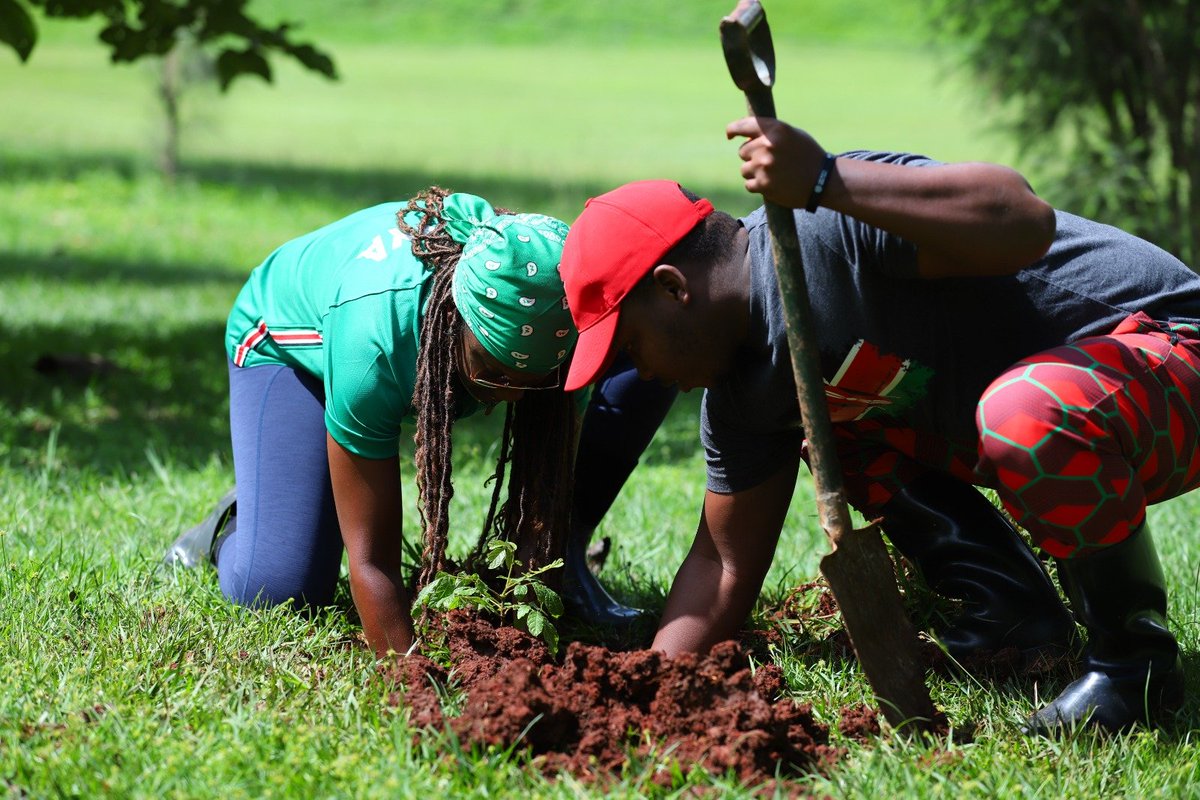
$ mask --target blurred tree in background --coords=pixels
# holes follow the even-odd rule
[[[37,42],[37,27],[27,7],[39,8],[46,17],[73,19],[99,18],[103,25],[97,37],[109,49],[112,62],[131,62],[148,57],[161,57],[157,93],[163,110],[165,134],[159,163],[166,178],[173,179],[179,166],[180,98],[187,85],[215,77],[223,92],[241,75],[255,75],[270,83],[273,74],[266,55],[274,51],[288,55],[308,69],[332,79],[337,78],[332,58],[309,44],[296,43],[290,35],[291,24],[285,22],[268,27],[246,13],[247,0],[0,0],[0,42],[11,47],[24,62],[28,60]]]
[[[1200,2],[1192,0],[938,0],[933,5],[935,24],[964,49],[969,66],[1006,105],[1006,120],[1038,173],[1052,180],[1047,188],[1056,205],[1129,230],[1170,250],[1194,268],[1200,267]]]
[[[104,24],[98,37],[109,49],[113,62],[131,62],[147,56],[166,56],[184,36],[202,47],[211,46],[219,50],[215,60],[216,72],[223,90],[240,75],[256,75],[269,82],[273,75],[266,55],[274,50],[290,56],[309,69],[331,78],[336,78],[334,64],[328,56],[311,45],[295,43],[290,35],[291,25],[285,22],[268,28],[246,13],[247,0],[0,0],[0,42],[9,45],[24,62],[29,58],[36,44],[37,28],[27,6],[40,9],[46,17],[76,19],[100,18]]]

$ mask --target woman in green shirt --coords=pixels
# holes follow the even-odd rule
[[[235,302],[226,328],[237,512],[225,525],[234,492],[219,507],[212,525],[195,528],[175,543],[167,559],[187,564],[209,559],[216,563],[223,593],[243,605],[325,605],[333,598],[344,546],[348,556],[351,590],[369,645],[379,654],[408,651],[415,635],[401,565],[401,487],[398,438],[409,424],[415,429],[417,485],[424,541],[418,587],[445,566],[451,486],[451,431],[455,419],[505,402],[507,407],[491,508],[480,541],[493,534],[519,542],[518,556],[527,564],[544,563],[560,554],[569,523],[572,456],[577,421],[573,401],[561,388],[558,371],[576,339],[557,269],[567,224],[544,215],[508,213],[473,195],[449,193],[435,187],[406,202],[370,207],[282,245],[254,270]],[[506,471],[509,485],[507,500],[499,502]]]

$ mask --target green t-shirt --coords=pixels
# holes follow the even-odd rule
[[[368,208],[284,244],[254,270],[236,300],[227,322],[226,341],[229,358],[239,367],[279,364],[301,369],[323,380],[326,399],[325,425],[333,438],[350,452],[369,458],[386,458],[398,455],[401,421],[411,421],[420,326],[432,274],[423,262],[412,255],[410,239],[397,228],[396,212],[407,204],[395,201]],[[467,414],[479,405],[465,398]]]

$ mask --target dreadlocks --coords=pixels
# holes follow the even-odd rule
[[[453,495],[451,434],[462,388],[457,376],[463,322],[453,302],[452,278],[463,248],[447,233],[442,215],[443,201],[451,192],[435,186],[419,194],[397,215],[399,230],[411,237],[413,254],[433,270],[432,285],[421,327],[413,401],[417,416],[415,454],[419,511],[422,518],[424,547],[417,582],[418,591],[445,567],[449,528],[449,504]],[[574,446],[577,423],[573,400],[561,390],[529,392],[507,407],[491,502],[484,526],[470,559],[476,559],[492,535],[517,543],[519,560],[528,567],[545,564],[561,555],[569,523]],[[506,470],[510,471],[506,502],[498,504]],[[417,218],[410,224],[404,217],[415,210]],[[497,207],[498,214],[512,213]]]

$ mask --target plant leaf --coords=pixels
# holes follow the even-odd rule
[[[23,6],[15,0],[0,0],[0,41],[14,49],[22,62],[27,61],[36,42],[37,32],[32,18]]]
[[[538,606],[547,614],[552,617],[558,617],[562,615],[564,609],[561,598],[556,592],[540,582],[532,582],[531,584],[536,597]]]
[[[307,68],[317,72],[331,79],[337,79],[337,72],[334,63],[326,54],[307,44],[294,46],[290,52],[296,58]]]
[[[525,572],[522,577],[528,578],[532,578],[552,570],[562,567],[564,563],[562,559],[556,559],[548,564]]]
[[[455,608],[460,607],[469,606],[478,608],[487,605],[487,600],[485,596],[481,596],[476,587],[468,585],[461,585],[455,588],[451,596],[451,600],[456,603]]]
[[[528,606],[523,607],[528,609],[528,613],[524,620],[526,629],[532,636],[541,637],[547,622],[546,617],[538,610]]]
[[[218,78],[221,90],[225,91],[236,77],[243,74],[250,74],[257,75],[269,83],[272,81],[271,69],[266,59],[259,53],[251,49],[239,51],[225,48],[218,57],[216,63]]]
[[[437,609],[443,608],[445,602],[454,590],[456,584],[455,577],[440,571],[431,582],[423,588],[414,601],[415,606],[426,606]]]
[[[547,623],[542,632],[542,638],[546,643],[552,655],[556,655],[558,650],[559,640],[558,634],[556,628],[551,624]]]
[[[495,570],[511,568],[515,555],[516,547],[515,543],[499,539],[493,539],[488,542],[485,552],[485,556],[489,568]]]

